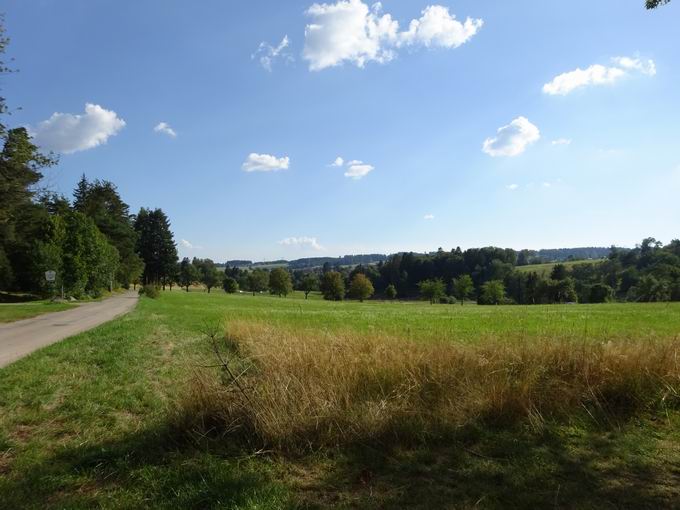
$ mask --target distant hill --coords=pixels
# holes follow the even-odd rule
[[[561,262],[571,260],[578,260],[599,259],[607,257],[609,255],[611,248],[609,247],[581,247],[579,248],[542,249],[535,252],[537,257],[546,262]]]
[[[302,258],[288,261],[284,259],[259,262],[255,262],[248,260],[230,260],[225,263],[217,264],[220,268],[225,266],[244,268],[263,268],[270,269],[276,267],[286,267],[291,270],[319,268],[328,262],[332,267],[341,266],[353,266],[361,264],[367,265],[382,262],[388,260],[388,255],[382,254],[362,254],[358,255],[347,255],[340,257],[318,257]],[[543,249],[537,250],[522,250],[527,256],[527,261],[533,264],[545,263],[545,264],[578,260],[595,260],[607,257],[610,252],[610,247],[582,247],[578,248]]]

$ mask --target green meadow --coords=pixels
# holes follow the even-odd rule
[[[35,301],[26,303],[10,303],[0,304],[0,323],[6,323],[29,318],[48,313],[61,311],[73,308],[73,305],[65,303],[53,303],[49,301]]]
[[[46,348],[0,370],[0,508],[227,508],[231,509],[344,508],[673,508],[680,499],[680,416],[676,382],[670,385],[665,402],[624,416],[592,415],[581,409],[566,419],[544,419],[539,427],[525,422],[471,421],[440,437],[399,441],[385,437],[370,442],[288,451],[246,444],[215,425],[201,435],[178,429],[174,415],[189,383],[198,374],[214,374],[216,362],[204,332],[225,330],[231,324],[263,324],[275,331],[298,331],[308,335],[353,335],[364,339],[379,334],[401,341],[426,343],[446,341],[466,346],[505,341],[539,343],[563,340],[579,345],[639,341],[654,343],[677,341],[680,330],[680,303],[522,306],[431,305],[420,302],[326,302],[313,295],[307,301],[300,293],[286,298],[173,290],[154,300],[142,297],[137,308],[126,316]]]

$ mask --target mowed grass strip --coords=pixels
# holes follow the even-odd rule
[[[74,306],[67,303],[53,303],[49,301],[37,301],[28,303],[14,303],[0,304],[0,323],[7,323],[30,318],[47,313],[62,311],[74,308]]]
[[[396,338],[395,349],[410,339],[418,343],[454,342],[464,349],[511,336],[542,343],[548,334],[572,335],[576,344],[627,341],[632,338],[669,343],[678,336],[678,305],[624,305],[541,307],[432,306],[422,303],[329,303],[319,300],[173,291],[156,300],[142,299],[137,309],[123,318],[44,349],[0,371],[0,507],[15,508],[406,508],[528,508],[547,507],[596,508],[671,508],[679,496],[680,426],[677,409],[651,406],[625,420],[610,423],[593,421],[585,411],[558,421],[545,420],[541,426],[474,422],[461,426],[450,435],[399,443],[381,440],[292,454],[261,451],[216,428],[204,437],[176,430],[173,414],[194,378],[218,375],[204,331],[239,321],[245,328],[265,324],[275,336],[278,327],[293,336],[319,332],[318,338],[350,336]]]

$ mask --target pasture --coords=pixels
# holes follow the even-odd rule
[[[680,331],[680,303],[489,307],[392,302],[329,302],[297,294],[287,298],[174,291],[153,300],[143,297],[134,313],[47,348],[0,371],[0,501],[8,508],[407,508],[672,508],[680,496],[680,423],[677,348]],[[234,370],[243,367],[248,356],[265,357],[274,352],[284,364],[263,362],[242,380],[258,406],[278,404],[293,396],[295,405],[329,403],[329,390],[352,396],[339,407],[353,413],[347,422],[319,428],[325,416],[309,414],[285,425],[281,412],[244,416],[248,409],[233,386],[225,385],[206,333],[213,332]],[[465,389],[460,399],[465,404],[430,413],[433,384]],[[540,398],[537,391],[550,375],[560,384],[550,388],[575,398],[580,408]],[[528,398],[494,400],[501,392],[488,392],[478,383],[486,381],[489,388],[520,380]],[[609,396],[631,395],[621,414],[590,405],[615,402]],[[256,427],[251,433],[229,429],[220,418],[235,416]],[[462,362],[474,364],[476,385],[460,386]],[[565,361],[557,372],[532,370],[557,359]],[[279,392],[283,381],[304,383],[296,392]],[[381,369],[380,385],[366,389],[362,382],[374,376]],[[578,378],[584,370],[566,370],[575,361],[593,377]],[[664,369],[664,388],[657,386],[656,367]],[[418,391],[400,392],[402,378]],[[620,367],[626,377],[611,377],[611,366]],[[517,413],[489,415],[487,411],[503,408]],[[493,352],[512,355],[509,366]],[[584,395],[588,388],[598,390],[599,399]],[[609,364],[597,373],[600,354]],[[575,397],[571,389],[574,382],[584,385]],[[220,398],[218,414],[210,407]],[[527,401],[538,409],[523,409]],[[439,427],[447,419],[454,427]]]

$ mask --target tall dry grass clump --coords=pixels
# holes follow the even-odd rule
[[[287,449],[317,448],[378,439],[385,441],[413,441],[437,436],[474,421],[501,423],[523,421],[539,428],[546,419],[560,419],[586,412],[595,420],[609,420],[664,406],[677,406],[680,401],[680,341],[676,339],[598,343],[542,339],[523,342],[506,339],[473,345],[447,342],[414,342],[374,334],[368,335],[349,332],[315,332],[280,329],[257,323],[232,323],[222,341],[231,351],[232,375],[206,370],[196,374],[174,412],[177,425],[186,430],[223,433],[254,446]]]

